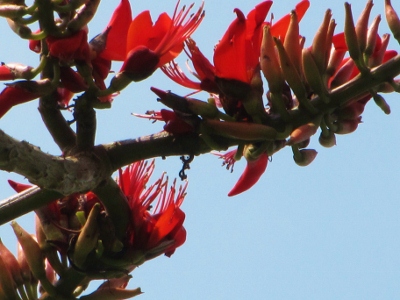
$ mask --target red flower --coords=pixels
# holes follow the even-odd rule
[[[130,5],[129,0],[121,0],[120,5],[116,8],[106,29],[106,30],[102,33],[106,35],[106,41],[104,50],[100,54],[101,57],[106,59],[111,60],[123,61],[126,56],[126,48],[128,32],[130,24],[132,20],[132,14]]]
[[[259,62],[261,39],[261,35],[262,25],[273,1],[264,1],[258,5],[246,16],[237,8],[233,11],[237,14],[237,17],[231,24],[223,37],[215,49],[214,58],[214,62],[217,76],[226,79],[235,79],[243,82],[250,83],[254,72],[257,67]]]
[[[47,37],[46,40],[49,50],[50,55],[58,58],[63,61],[79,60],[90,61],[90,50],[89,45],[87,41],[87,33],[85,30],[81,30],[69,36],[61,38],[50,36]]]
[[[128,242],[132,250],[133,249],[144,251],[148,254],[145,256],[149,259],[164,253],[168,256],[172,255],[176,248],[183,244],[186,238],[186,232],[183,226],[185,215],[180,208],[185,196],[186,184],[177,191],[174,182],[168,192],[168,180],[163,176],[150,186],[146,188],[148,181],[154,170],[154,160],[149,164],[143,161],[139,161],[129,166],[124,170],[119,172],[119,185],[126,196],[128,200],[132,213],[130,226],[128,230]],[[153,202],[156,202],[154,209],[151,210]]]
[[[174,62],[166,66],[162,67],[163,72],[174,81],[186,87],[198,90],[203,90],[212,93],[221,94],[220,89],[215,82],[215,76],[226,79],[235,79],[249,84],[255,72],[258,69],[262,34],[262,28],[265,23],[264,20],[270,8],[272,1],[264,1],[255,7],[246,17],[239,9],[234,9],[238,17],[232,23],[215,49],[214,58],[215,68],[201,52],[193,40],[188,39],[186,43],[187,47],[185,51],[191,60],[195,70],[196,71],[191,73],[201,81],[196,82],[189,79]],[[290,20],[290,13],[271,26],[271,31],[274,36],[278,37],[283,41],[289,26]],[[295,9],[299,22],[309,7],[309,0],[302,0]]]
[[[160,58],[157,67],[160,67],[173,59],[183,50],[184,44],[183,42],[195,31],[201,22],[204,16],[203,8],[204,2],[200,7],[196,13],[187,18],[193,5],[186,9],[185,6],[179,11],[178,10],[179,0],[171,19],[165,12],[161,14],[155,24],[153,24],[149,11],[145,11],[140,14],[131,22],[128,33],[127,40],[127,59],[131,53],[137,46],[145,46],[154,52]]]
[[[16,78],[8,66],[4,64],[3,63],[0,67],[0,80],[12,80]]]
[[[162,13],[159,17],[157,21],[153,24],[149,11],[144,11],[132,20],[131,15],[131,8],[128,0],[121,0],[121,2],[115,11],[106,29],[103,33],[105,37],[105,49],[98,54],[105,59],[124,61],[123,65],[120,70],[129,76],[131,80],[138,81],[148,77],[158,68],[172,60],[183,50],[184,42],[195,30],[199,25],[204,17],[203,4],[195,14],[188,16],[193,4],[187,10],[184,6],[181,10],[178,10],[179,0],[171,19],[167,13]]]
[[[257,159],[253,160],[248,159],[247,164],[244,171],[235,185],[228,194],[228,196],[234,196],[239,194],[249,189],[257,183],[261,176],[265,171],[267,167],[269,157],[266,153],[262,153]]]
[[[234,196],[239,194],[249,189],[257,183],[261,176],[265,171],[267,167],[269,158],[267,154],[263,152],[256,160],[247,159],[247,164],[244,171],[240,177],[235,185],[228,194],[228,196]],[[235,157],[237,150],[235,149],[224,154],[214,153],[216,155],[223,159],[224,159],[223,166],[227,166],[225,167],[232,172],[235,162]]]
[[[15,86],[8,86],[1,92],[0,97],[0,119],[6,113],[14,106],[20,104],[33,100],[39,97],[40,95],[29,91],[25,89]]]
[[[12,180],[8,180],[9,185],[18,193],[19,193],[23,191],[32,187],[32,185],[25,184],[16,182]]]
[[[290,22],[290,14],[287,14],[271,26],[271,35],[275,37],[278,37],[282,42],[283,44]],[[301,19],[302,19],[310,4],[308,0],[303,0],[297,4],[295,8],[295,10],[299,23]]]
[[[165,109],[162,109],[158,112],[153,112],[155,111],[147,112],[145,115],[141,114],[134,114],[136,117],[145,118],[152,120],[164,121],[166,123],[163,127],[165,131],[175,135],[181,135],[193,132],[194,128],[183,120],[173,111]]]
[[[192,62],[195,72],[191,72],[200,82],[193,81],[186,76],[175,62],[173,61],[167,65],[164,65],[161,69],[168,77],[179,84],[188,88],[194,89],[199,91],[202,90],[206,91],[210,93],[219,93],[219,89],[215,81],[215,68],[199,49],[196,45],[196,43],[190,38],[185,42],[186,46],[185,51],[189,58]]]

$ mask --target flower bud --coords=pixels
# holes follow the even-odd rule
[[[98,243],[99,232],[98,227],[98,219],[100,212],[100,204],[96,203],[93,207],[89,214],[88,218],[85,224],[82,228],[74,247],[73,261],[76,266],[80,268],[84,267],[88,256],[92,250],[94,250]]]
[[[364,51],[365,55],[369,58],[373,53],[375,49],[377,40],[378,38],[378,30],[379,24],[381,20],[381,16],[379,15],[374,18],[374,19],[371,26],[369,27],[367,35],[366,47]]]
[[[15,257],[8,249],[3,243],[0,239],[0,257],[3,261],[6,267],[12,276],[13,280],[17,286],[23,285],[24,281],[22,277],[20,265],[19,265],[17,260]]]
[[[277,55],[274,41],[270,31],[270,27],[265,25],[263,32],[263,37],[261,46],[261,50],[260,63],[261,69],[268,83],[269,89],[272,93],[278,93],[280,94],[283,88],[284,82],[283,74],[282,74]]]
[[[12,18],[18,18],[24,16],[26,13],[26,7],[22,5],[8,4],[4,5],[0,5],[0,16],[2,17],[14,19]]]
[[[356,101],[336,111],[335,112],[340,120],[353,120],[360,116],[363,112],[365,107],[365,103],[360,102]]]
[[[67,66],[64,66],[60,67],[60,78],[61,82],[65,88],[74,93],[78,93],[87,90],[88,86],[87,84],[80,74],[75,71],[71,68]]]
[[[7,20],[8,24],[13,31],[22,38],[24,39],[28,39],[32,36],[32,32],[30,28],[27,26],[23,24],[15,22],[15,21],[9,18],[5,19]]]
[[[284,76],[291,89],[292,89],[298,100],[301,105],[310,112],[316,114],[318,111],[312,105],[307,98],[307,91],[302,78],[303,75],[299,73],[293,64],[288,54],[283,46],[281,41],[275,37],[275,43],[277,47],[279,54],[280,64]]]
[[[319,123],[320,123],[317,119],[316,121],[307,123],[307,124],[302,125],[295,129],[293,131],[290,135],[290,136],[286,144],[290,146],[300,143],[308,139],[313,135],[314,135],[319,127]]]
[[[210,103],[195,99],[190,98],[186,98],[188,108],[193,114],[203,116],[201,117],[210,118],[215,118],[219,115],[219,111],[215,105],[210,104]]]
[[[241,140],[246,141],[256,141],[275,140],[277,133],[275,129],[271,127],[265,125],[253,123],[241,122],[234,122],[226,121],[222,122],[217,120],[204,120],[203,123],[207,129],[214,134],[227,137]]]
[[[315,59],[310,49],[305,48],[302,52],[303,69],[305,77],[307,81],[314,93],[318,95],[324,100],[327,92],[323,80]]]
[[[335,132],[335,133],[340,134],[347,134],[353,132],[358,128],[358,124],[361,123],[361,116],[357,118],[352,120],[340,120],[337,122],[336,123],[338,127],[338,128]]]
[[[330,130],[327,132],[330,134],[326,135],[325,135],[321,132],[320,136],[319,137],[319,142],[323,147],[327,147],[328,148],[332,147],[336,145],[336,137],[334,133]]]
[[[18,299],[18,298],[16,290],[16,285],[13,279],[9,269],[7,265],[4,261],[2,256],[0,254],[0,288],[2,291],[7,297],[6,299]]]
[[[361,57],[361,53],[359,45],[355,28],[353,18],[352,12],[350,4],[346,2],[345,5],[345,30],[344,28],[345,38],[346,42],[350,56],[353,60],[357,62]]]
[[[145,79],[149,77],[157,68],[159,61],[159,56],[155,52],[144,46],[138,46],[129,52],[119,72],[126,74],[131,80],[137,82]]]
[[[315,61],[316,66],[318,67],[319,73],[321,75],[325,72],[327,65],[327,58],[329,55],[331,45],[327,43],[327,39],[332,39],[332,36],[328,36],[328,31],[330,27],[332,14],[329,8],[325,13],[324,19],[317,32],[313,40],[311,48],[311,54]],[[304,67],[304,57],[303,59],[303,69]]]
[[[369,18],[371,10],[373,6],[373,4],[372,0],[368,0],[368,1],[358,20],[357,21],[355,28],[357,38],[359,46],[360,51],[363,52],[365,51],[367,41],[368,23]]]
[[[384,34],[381,39],[381,44],[379,50],[374,52],[370,59],[370,66],[373,67],[378,66],[389,59],[397,55],[397,52],[393,50],[387,50],[388,44],[389,44],[390,36],[389,34]]]
[[[400,21],[398,16],[392,5],[390,0],[385,0],[385,11],[386,19],[390,29],[393,34],[394,38],[400,43]]]
[[[297,154],[294,154],[293,158],[297,165],[302,166],[306,166],[313,162],[318,153],[316,150],[312,149],[300,149]]]
[[[1,80],[13,80],[17,78],[31,79],[32,78],[32,74],[31,72],[33,68],[32,67],[17,63],[7,63],[9,64],[5,64],[1,65],[0,69],[5,71],[7,74],[6,70],[7,68],[10,74],[7,78],[1,78]],[[11,79],[10,77],[11,74]]]
[[[44,258],[43,252],[38,244],[35,239],[14,221],[11,224],[11,225],[24,253],[26,260],[33,275],[39,280],[46,277]]]
[[[302,71],[302,65],[301,52],[302,52],[300,43],[299,26],[299,21],[297,16],[296,11],[293,10],[290,15],[290,21],[289,25],[284,42],[284,47],[294,66],[300,75]]]
[[[301,75],[298,70],[296,68],[290,58],[287,52],[282,43],[279,39],[275,38],[275,43],[277,47],[279,53],[280,65],[284,76],[289,85],[292,89],[298,99],[304,99],[306,96],[306,90],[304,85],[301,79]]]
[[[187,99],[184,97],[182,97],[169,91],[165,91],[158,89],[154,87],[151,87],[151,91],[152,91],[159,97],[158,100],[159,101],[166,106],[172,109],[180,112],[185,113],[191,114],[192,112],[189,108]]]
[[[13,85],[15,86],[9,86],[4,89],[0,94],[0,118],[10,110],[13,106],[27,102],[35,99],[39,97],[40,96],[38,93],[32,92],[23,88],[22,88],[17,85]]]
[[[375,102],[382,110],[387,115],[391,113],[391,111],[390,107],[383,97],[382,96],[378,94],[374,94],[373,97],[373,98]]]
[[[249,189],[257,183],[261,176],[265,171],[267,167],[268,163],[268,156],[265,152],[260,155],[257,158],[251,157],[250,148],[252,147],[247,147],[244,152],[244,155],[247,161],[247,166],[235,185],[228,194],[229,197],[237,195]]]
[[[91,20],[95,14],[97,10],[100,0],[88,0],[82,7],[77,11],[74,17],[71,21],[69,21],[66,28],[72,32],[78,31],[87,25]]]
[[[23,279],[25,284],[27,283],[31,283],[36,281],[36,279],[34,278],[27,261],[26,256],[24,252],[20,243],[18,243],[17,252],[17,260],[20,266],[21,271],[21,275]]]

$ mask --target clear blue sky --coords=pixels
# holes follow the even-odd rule
[[[131,287],[140,286],[145,293],[137,299],[212,300],[268,299],[397,299],[400,294],[400,184],[399,128],[400,102],[397,94],[385,97],[392,109],[392,115],[386,116],[371,101],[363,114],[363,122],[354,134],[337,137],[337,146],[328,150],[318,145],[317,137],[312,140],[310,147],[320,152],[314,162],[308,167],[298,167],[293,161],[290,149],[285,149],[274,155],[266,173],[252,190],[239,196],[228,198],[227,194],[238,178],[245,165],[244,160],[237,163],[233,175],[221,167],[221,161],[211,155],[196,157],[188,172],[189,178],[188,195],[183,206],[186,216],[185,226],[188,232],[187,242],[170,258],[160,257],[143,265],[132,274]],[[149,109],[161,109],[156,96],[149,91],[150,85],[185,95],[190,92],[176,85],[158,71],[150,80],[131,85],[115,99],[112,110],[98,111],[98,130],[97,143],[104,143],[151,133],[161,130],[161,123],[154,124],[131,116],[131,112],[142,113]],[[254,0],[244,1],[210,0],[205,3],[206,18],[193,37],[203,52],[211,59],[213,48],[235,16],[232,11],[236,6],[246,13],[259,2]],[[0,120],[0,128],[19,139],[24,139],[53,154],[60,153],[44,129],[37,108],[37,102],[15,108]],[[343,31],[344,7],[341,1],[313,1],[301,24],[301,34],[307,37],[306,46],[310,44],[327,8],[331,8],[337,24],[337,32]],[[37,57],[28,51],[26,42],[22,42],[14,36],[4,20],[0,25],[3,40],[0,44],[0,61],[37,64]],[[162,11],[172,12],[176,1],[137,1],[131,1],[134,16],[145,9],[150,9],[155,17]],[[90,25],[91,38],[103,29],[118,1],[102,1],[99,13]],[[181,167],[179,158],[170,157],[165,161],[157,160],[157,172],[167,171],[170,177],[176,177]],[[293,0],[282,1],[276,0],[271,9],[277,19],[289,12],[297,2]],[[2,172],[0,176],[0,199],[13,195],[5,180],[11,178],[22,182],[22,177]],[[0,238],[12,249],[16,248],[10,225],[0,227]],[[364,6],[364,1],[354,0],[352,6],[356,19]],[[32,215],[19,220],[23,226],[33,232]],[[378,0],[371,15],[383,14],[383,0]],[[389,32],[383,17],[380,33]],[[391,47],[400,49],[392,40]],[[187,59],[182,55],[180,61]]]

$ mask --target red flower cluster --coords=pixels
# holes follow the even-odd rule
[[[237,8],[233,11],[237,14],[237,18],[233,21],[220,41],[215,48],[213,60],[215,67],[210,62],[201,52],[194,41],[189,39],[186,43],[186,52],[191,60],[196,72],[194,74],[200,81],[198,84],[188,79],[175,62],[161,68],[166,75],[176,82],[186,87],[200,90],[204,90],[213,93],[222,93],[215,80],[216,77],[225,79],[236,80],[249,84],[254,76],[254,72],[259,71],[260,51],[263,25],[271,25],[271,31],[274,36],[284,39],[289,26],[290,18],[289,14],[285,16],[272,25],[264,21],[273,2],[271,1],[264,1],[258,5],[245,17],[242,11]],[[304,15],[309,6],[309,0],[303,0],[296,6],[295,10],[300,20]]]
[[[122,0],[120,4],[115,11],[104,33],[106,37],[106,42],[104,51],[100,53],[101,57],[112,60],[122,60],[124,63],[120,70],[131,77],[136,81],[141,80],[151,75],[157,68],[162,66],[176,57],[183,49],[184,41],[194,32],[201,22],[204,16],[203,3],[195,14],[188,16],[193,4],[187,9],[178,9],[179,1],[171,18],[167,13],[162,13],[154,24],[149,11],[144,11],[132,19],[130,5],[128,0]]]
[[[154,170],[154,160],[149,164],[142,162],[138,162],[127,167],[124,171],[120,170],[119,183],[122,190],[127,197],[132,212],[131,224],[128,235],[129,237],[128,243],[130,248],[147,252],[147,257],[151,258],[159,255],[163,253],[168,256],[172,255],[177,247],[183,244],[186,239],[186,232],[183,226],[185,215],[180,208],[185,196],[186,184],[177,191],[175,188],[175,181],[168,191],[168,179],[162,177],[149,187],[145,188]],[[156,202],[154,207],[151,213],[151,208],[154,202]]]
[[[129,204],[131,211],[131,216],[128,228],[127,239],[124,245],[124,251],[135,254],[139,251],[144,260],[150,259],[163,254],[171,256],[177,247],[181,246],[186,241],[186,232],[183,226],[185,215],[180,207],[184,199],[187,183],[176,191],[175,182],[169,187],[167,178],[163,175],[156,182],[149,186],[147,185],[155,166],[154,161],[150,162],[140,161],[129,166],[124,170],[120,170],[118,183]],[[67,253],[69,245],[67,237],[71,230],[75,230],[78,228],[70,228],[64,221],[74,219],[77,211],[84,211],[85,217],[89,215],[94,205],[101,202],[94,193],[89,192],[84,195],[74,194],[49,204],[42,212],[46,214],[48,219],[64,230],[65,236],[64,243],[59,244],[61,253]],[[16,192],[22,192],[32,186],[19,183],[9,180],[10,185]]]

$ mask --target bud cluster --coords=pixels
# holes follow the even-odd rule
[[[310,46],[305,46],[305,39],[300,33],[300,22],[309,6],[309,1],[303,0],[297,4],[292,12],[275,22],[264,21],[271,6],[272,1],[263,1],[245,16],[239,9],[234,9],[237,16],[215,48],[212,64],[201,52],[193,40],[186,41],[186,52],[193,65],[198,82],[189,79],[174,61],[162,68],[165,74],[174,81],[188,88],[210,93],[212,101],[202,103],[210,112],[220,108],[225,112],[208,114],[189,107],[193,99],[180,97],[171,93],[162,95],[159,91],[160,101],[174,110],[177,115],[199,133],[201,138],[214,150],[224,149],[226,139],[233,140],[239,145],[235,157],[244,156],[243,148],[249,148],[258,155],[271,155],[285,146],[292,147],[294,161],[301,166],[306,166],[315,159],[317,152],[312,149],[306,149],[312,136],[320,130],[319,143],[326,148],[336,145],[336,134],[349,134],[356,130],[361,120],[365,105],[371,98],[387,115],[391,109],[380,93],[398,90],[394,75],[388,78],[384,71],[377,76],[378,68],[398,55],[396,51],[388,50],[389,34],[379,36],[378,31],[380,16],[376,17],[368,27],[371,9],[373,5],[372,0],[368,1],[357,22],[354,22],[350,4],[345,4],[345,24],[343,32],[335,33],[336,25],[330,10],[326,11],[322,22]],[[386,16],[391,29],[396,36],[400,22],[390,2],[386,1]],[[239,181],[252,182],[256,181],[242,176]],[[264,104],[264,79],[268,87]],[[357,81],[365,81],[365,86],[357,85]],[[260,164],[260,170],[265,170],[264,164]],[[374,80],[380,76],[380,82]],[[244,175],[250,163],[249,159]]]

